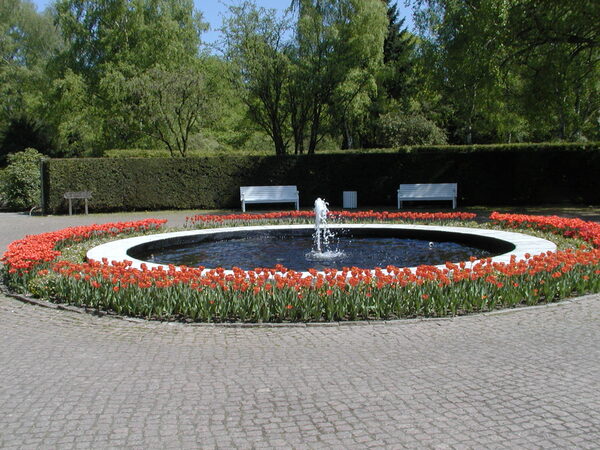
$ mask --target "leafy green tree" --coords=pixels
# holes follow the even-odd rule
[[[167,70],[189,67],[194,64],[199,54],[200,34],[205,28],[201,14],[195,11],[192,0],[116,0],[108,2],[100,2],[89,0],[58,0],[55,6],[57,22],[67,44],[64,51],[60,53],[54,62],[55,78],[64,80],[69,86],[73,80],[71,74],[80,77],[85,94],[78,98],[88,98],[85,117],[88,122],[84,128],[95,127],[100,130],[93,145],[96,149],[131,145],[141,138],[137,118],[127,115],[127,108],[123,108],[127,93],[120,90],[123,86],[123,80],[132,79],[159,65]],[[89,145],[83,138],[76,146]],[[60,99],[60,103],[69,104],[69,99]],[[85,136],[93,136],[86,132]]]
[[[19,152],[30,147],[35,147],[43,149],[45,154],[52,154],[54,145],[52,130],[45,124],[23,116],[11,119],[5,130],[0,135],[0,167],[5,166],[8,154]]]
[[[415,98],[422,83],[417,83],[417,66],[416,37],[404,26],[405,18],[400,18],[397,3],[392,0],[384,0],[387,10],[388,25],[383,47],[383,64],[376,74],[376,95],[372,95],[372,101],[368,107],[369,113],[360,133],[360,146],[371,148],[385,146],[387,139],[379,133],[381,129],[379,122],[382,115],[400,110],[408,112],[419,108]]]
[[[600,4],[592,0],[569,2],[550,0],[542,4],[535,0],[488,0],[484,2],[473,2],[465,0],[416,0],[417,21],[423,43],[423,60],[427,70],[430,89],[438,93],[439,99],[438,108],[449,107],[445,120],[452,131],[453,139],[459,142],[531,139],[536,140],[598,138],[597,116],[600,109],[598,80],[599,64],[598,52],[600,31],[597,18],[600,13]]]
[[[292,40],[287,39],[291,30],[287,17],[278,18],[274,11],[268,11],[248,2],[230,8],[230,15],[225,22],[224,29],[227,59],[235,69],[236,79],[251,117],[273,140],[277,154],[286,154],[290,139],[294,140],[294,153],[303,153],[306,141],[308,153],[314,153],[318,144],[327,133],[343,134],[345,146],[351,146],[355,132],[367,115],[371,96],[375,95],[376,88],[375,77],[383,58],[383,44],[387,27],[385,8],[380,0],[332,0],[322,1],[298,0],[291,3],[297,19]]]
[[[67,69],[62,76],[53,81],[47,93],[48,105],[46,112],[46,121],[54,127],[57,146],[65,156],[72,157],[93,154],[102,141],[102,133],[105,116],[98,103],[89,94],[89,90],[82,75],[74,73],[71,69]]]
[[[51,56],[61,45],[60,36],[55,28],[51,17],[48,13],[38,14],[34,5],[28,1],[18,0],[1,0],[0,5],[0,132],[7,136],[2,144],[2,159],[7,152],[19,151],[32,144],[39,145],[39,149],[47,153],[52,151],[52,142],[48,135],[47,124],[43,123],[40,111],[45,105],[45,95],[48,85],[48,80],[45,71],[46,65]]]
[[[600,3],[593,0],[583,0],[575,2],[564,2],[556,0],[548,0],[541,9],[534,0],[518,0],[512,4],[508,15],[506,43],[510,51],[509,63],[519,68],[523,78],[523,101],[528,106],[525,110],[527,117],[540,136],[570,140],[588,137],[594,139],[600,138],[598,119],[600,115],[600,24]]]
[[[501,0],[493,0],[473,3],[466,0],[429,0],[427,9],[420,11],[417,22],[421,26],[422,37],[426,40],[424,56],[426,62],[434,73],[433,81],[442,95],[442,101],[449,103],[451,107],[450,121],[457,141],[461,143],[472,144],[475,138],[480,139],[483,130],[491,128],[488,123],[496,107],[503,107],[496,99],[501,98],[502,87],[501,66],[505,53],[502,36],[506,21],[508,4]]]
[[[183,68],[176,71],[155,67],[126,82],[126,89],[128,93],[127,104],[131,110],[132,116],[137,117],[141,132],[164,145],[168,148],[171,156],[186,156],[190,143],[191,138],[196,134],[216,115],[217,105],[216,98],[211,95],[214,91],[211,85],[211,81],[197,68]]]
[[[230,73],[230,64],[222,57],[215,55],[202,56],[201,68],[211,87],[210,98],[211,102],[216,103],[216,111],[198,139],[194,140],[194,145],[203,148],[210,145],[222,150],[242,149],[249,145],[251,140],[258,138],[261,143],[260,146],[261,150],[265,150],[270,146],[269,137],[254,123],[249,119],[244,101],[239,94],[236,83],[232,82],[231,77],[222,75]]]
[[[276,155],[286,155],[289,143],[288,110],[286,97],[291,70],[290,61],[286,51],[285,35],[289,28],[289,23],[286,17],[278,18],[275,11],[257,7],[253,2],[247,1],[238,6],[229,6],[229,16],[225,19],[223,28],[226,60],[231,64],[233,81],[237,86],[247,107],[250,116],[269,136],[273,141]]]
[[[192,60],[199,54],[200,34],[207,26],[202,21],[202,15],[194,10],[193,0],[114,0],[107,2],[101,2],[90,0],[58,0],[55,5],[57,22],[68,44],[59,61],[67,68],[84,77],[85,81],[93,87],[97,87],[106,72],[116,67],[128,75],[132,72],[142,71],[159,64],[169,68],[175,68]]]
[[[346,143],[350,144],[350,131],[358,117],[367,114],[364,98],[374,86],[375,74],[383,60],[383,44],[387,28],[386,8],[380,0],[293,0],[292,5],[298,16],[294,51],[296,71],[297,92],[303,92],[308,105],[299,103],[302,114],[295,114],[302,118],[306,113],[307,121],[298,120],[294,132],[296,139],[308,135],[308,153],[314,153],[317,145],[326,131],[324,124],[327,112],[333,113],[333,122],[341,126]]]

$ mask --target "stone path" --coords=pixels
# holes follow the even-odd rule
[[[0,448],[366,448],[598,448],[600,440],[600,295],[590,296],[557,305],[451,319],[356,326],[264,328],[238,328],[129,321],[37,307],[0,295]],[[19,234],[39,232],[88,218],[32,218],[0,214],[0,249]]]

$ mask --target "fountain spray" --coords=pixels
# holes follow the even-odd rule
[[[314,203],[315,221],[315,245],[317,253],[323,253],[322,245],[323,241],[326,245],[327,234],[326,236],[327,224],[327,216],[328,210],[327,203],[323,200],[321,198],[317,198]]]

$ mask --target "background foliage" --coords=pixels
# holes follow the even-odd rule
[[[56,0],[47,11],[39,13],[28,0],[3,0],[0,4],[0,166],[5,166],[6,155],[32,147],[49,156],[98,156],[110,149],[168,149],[173,156],[202,152],[244,150],[267,150],[275,154],[311,154],[323,150],[440,143],[463,144],[600,140],[600,21],[600,1],[584,0],[574,2],[523,0],[411,0],[416,28],[409,32],[393,0],[291,0],[286,14],[277,14],[246,0],[231,7],[221,23],[224,39],[209,52],[200,39],[207,26],[191,0],[118,0],[107,2],[84,0]]]

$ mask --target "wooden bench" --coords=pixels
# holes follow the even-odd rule
[[[438,200],[452,200],[453,209],[456,209],[457,197],[457,183],[434,183],[430,184],[400,184],[400,187],[398,191],[398,209],[401,209],[403,201],[416,201],[427,200],[431,201]]]
[[[255,203],[295,203],[297,211],[299,208],[299,193],[296,186],[242,186],[240,189],[240,195],[242,207],[242,211],[246,212],[246,204]]]
[[[92,192],[88,191],[81,191],[77,192],[65,192],[64,197],[66,199],[68,199],[69,205],[69,215],[72,215],[72,201],[75,199],[83,199],[85,202],[85,214],[88,215],[88,201],[92,196]]]

